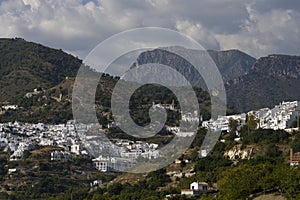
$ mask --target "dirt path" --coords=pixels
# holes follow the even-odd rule
[[[279,195],[272,194],[268,194],[266,195],[262,195],[253,199],[254,200],[285,200],[287,199]]]

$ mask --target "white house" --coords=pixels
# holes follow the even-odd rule
[[[207,191],[208,189],[208,184],[204,182],[194,182],[190,184],[190,190],[196,190]]]
[[[74,144],[72,145],[71,146],[71,151],[70,149],[71,153],[77,154],[75,155],[80,155],[81,146],[78,144]]]
[[[245,124],[246,120],[246,114],[244,113],[240,114],[227,116],[217,116],[219,117],[215,120],[211,119],[208,121],[203,121],[202,124],[203,127],[217,131],[225,131],[229,132],[229,120],[232,119],[238,121],[238,129],[239,129]]]
[[[70,156],[70,153],[69,152],[59,151],[53,151],[51,152],[51,156],[50,160],[53,161],[64,161],[69,160]]]
[[[199,117],[197,115],[198,114],[186,113],[182,115],[182,121],[187,122],[192,122],[199,123]],[[200,116],[201,120],[202,118],[202,116]]]
[[[181,131],[175,134],[179,137],[192,137],[196,134],[193,132],[181,132]]]
[[[8,174],[11,174],[17,172],[17,169],[15,168],[11,168],[9,169],[8,170]]]
[[[187,195],[191,196],[198,195],[205,193],[207,193],[209,191],[208,184],[204,182],[194,182],[190,184],[190,188],[188,189],[182,189],[181,192],[182,195]]]
[[[5,110],[10,110],[8,109],[13,110],[17,110],[18,109],[18,105],[5,105],[1,107]]]
[[[133,167],[135,163],[131,160],[126,158],[114,157],[104,157],[100,156],[97,158],[92,160],[96,169],[103,172],[114,171],[123,171],[128,170]]]
[[[180,127],[172,127],[166,126],[166,130],[171,132],[179,137],[191,137],[195,135],[195,133],[193,132],[188,132],[180,131]]]
[[[95,180],[91,182],[90,181],[90,186],[93,187],[98,187],[102,185],[102,180]]]

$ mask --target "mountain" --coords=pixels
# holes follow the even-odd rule
[[[271,107],[282,101],[300,100],[300,56],[278,55],[269,55],[269,56],[260,58],[255,62],[247,74],[242,76],[237,80],[232,81],[226,86],[228,98],[228,104],[234,106],[235,110],[240,111],[246,111],[263,107]]]
[[[26,41],[20,38],[16,38],[14,39],[0,39],[0,84],[1,88],[0,93],[0,102],[9,101],[16,97],[15,96],[24,94],[31,91],[35,88],[49,88],[59,83],[67,77],[73,77],[76,75],[77,71],[81,65],[82,61],[69,54],[66,53],[61,50],[54,49],[38,44]]]
[[[206,87],[202,78],[189,62],[184,59],[178,55],[167,50],[170,48],[175,48],[175,51],[186,55],[189,57],[194,57],[205,55],[204,51],[198,50],[193,50],[187,49],[180,47],[170,47],[168,48],[161,48],[143,52],[138,57],[136,62],[133,66],[138,66],[149,63],[157,63],[169,66],[175,69],[185,76],[189,80],[192,85],[197,86],[202,88],[206,88]],[[219,70],[225,83],[229,81],[237,78],[248,73],[252,65],[255,63],[256,59],[238,50],[216,51],[209,50],[208,53],[211,57],[215,63]]]
[[[55,123],[61,123],[73,118],[72,111],[72,92],[73,86],[77,72],[82,63],[82,61],[75,57],[60,50],[50,48],[18,38],[14,39],[0,39],[0,86],[1,90],[0,97],[0,106],[8,102],[19,106],[17,110],[5,110],[0,108],[0,121],[4,122],[17,120],[34,123],[38,122]],[[105,124],[112,120],[110,116],[110,98],[114,87],[118,80],[118,77],[113,77],[107,74],[103,74],[99,83],[96,94],[96,109],[100,123]],[[137,102],[136,106],[142,103],[147,103],[151,106],[152,102],[171,103],[174,97],[169,96],[172,94],[166,90],[161,90],[155,86],[148,86],[135,93],[132,102]],[[206,112],[203,114],[205,118],[209,118],[209,96],[207,92],[197,89],[200,107]],[[147,95],[145,90],[158,91]],[[148,119],[146,115],[138,113],[135,115],[144,115],[143,119]],[[87,67],[88,72],[95,73]],[[148,102],[142,102],[145,98]]]
[[[234,109],[235,112],[245,112],[253,109],[257,109],[263,107],[271,107],[282,101],[296,100],[300,100],[300,89],[299,85],[300,81],[300,56],[278,55],[272,55],[256,59],[238,50],[216,51],[209,50],[208,52],[218,68],[223,78],[226,90],[228,106]],[[140,54],[134,66],[139,66],[148,63],[157,63],[169,66],[177,70],[186,77],[192,85],[206,89],[206,86],[202,78],[188,61],[177,55],[168,51],[168,48],[162,48],[149,51],[146,51]],[[204,53],[201,51],[184,49],[184,51],[191,56],[200,56]],[[178,51],[183,51],[180,47]]]
[[[60,50],[47,47],[40,44],[29,42],[19,38],[13,39],[0,39],[0,102],[10,101],[8,102],[19,104],[26,108],[23,112],[18,112],[17,115],[26,119],[30,115],[32,120],[38,119],[41,112],[50,121],[55,118],[51,116],[60,116],[55,122],[59,122],[63,117],[71,118],[70,102],[73,82],[82,61],[75,57]],[[235,112],[243,112],[263,107],[271,107],[277,104],[281,101],[300,100],[300,56],[278,55],[271,55],[256,59],[238,50],[216,51],[207,51],[216,64],[219,69],[224,81],[227,94],[228,107],[233,108]],[[203,79],[201,77],[189,62],[183,59],[178,55],[168,52],[168,48],[177,48],[179,47],[168,47],[144,52],[139,55],[136,62],[132,67],[148,63],[158,63],[170,66],[176,69],[188,79],[193,85],[206,89]],[[108,76],[100,85],[101,91],[105,91],[105,97],[101,95],[96,96],[107,105],[100,108],[105,111],[110,104],[110,102],[108,98],[117,80]],[[181,51],[193,56],[201,55],[203,52],[195,50],[179,49]],[[211,105],[208,103],[209,99],[205,93],[201,92],[199,96],[205,97],[199,99],[207,108]],[[41,92],[29,98],[24,98],[25,94],[29,94],[36,88]],[[45,104],[47,104],[47,109],[43,109]],[[6,121],[11,119],[9,114]],[[70,77],[69,81],[65,77]],[[5,116],[1,114],[1,119]]]
[[[243,75],[245,75],[250,72],[249,71],[254,63],[255,63],[256,59],[252,57],[245,53],[238,50],[215,51],[214,51],[210,50],[208,52],[216,64],[224,80],[224,82],[226,82],[230,80],[234,80],[238,78]]]

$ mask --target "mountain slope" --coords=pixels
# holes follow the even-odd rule
[[[222,76],[225,82],[236,79],[243,75],[247,74],[254,63],[255,63],[256,59],[252,57],[245,53],[238,50],[217,51],[213,51],[209,50],[208,52],[216,64],[219,69]]]
[[[206,88],[203,80],[189,62],[177,55],[169,51],[168,52],[168,48],[162,48],[158,49],[155,49],[151,51],[147,51],[140,54],[135,65],[141,65],[149,63],[157,63],[169,66],[177,70],[186,77],[190,81],[192,85],[201,87]],[[256,59],[238,50],[216,51],[209,50],[208,52],[211,57],[217,66],[222,76],[225,83],[231,80],[236,79],[241,76],[247,74],[251,67],[255,63]],[[169,47],[172,48],[176,48],[176,52],[181,52],[191,57],[196,56],[201,56],[203,53],[203,51],[186,49],[179,47]]]
[[[246,111],[263,107],[271,107],[282,101],[300,100],[300,56],[276,55],[270,55],[270,56],[259,58],[254,64],[248,74],[240,77],[238,81],[231,81],[231,84],[227,85],[227,92],[229,104],[234,106],[237,111]]]
[[[0,39],[0,84],[1,88],[0,93],[0,102],[9,101],[17,95],[20,95],[30,91],[37,87],[48,88],[59,83],[67,76],[75,76],[81,64],[81,60],[78,59],[71,55],[67,54],[61,50],[52,49],[41,45],[29,42],[19,38],[14,39]]]
[[[300,56],[276,55],[272,55],[260,58],[257,60],[246,54],[237,50],[229,50],[227,51],[208,51],[208,52],[216,64],[223,78],[227,94],[228,107],[234,108],[235,112],[245,112],[253,109],[257,109],[263,107],[271,107],[285,100],[300,100]],[[179,56],[169,52],[163,48],[141,53],[137,60],[137,65],[140,65],[148,63],[158,63],[167,65],[177,70],[187,78],[191,84],[198,86],[206,90],[206,86],[202,78],[193,67],[191,64]],[[192,56],[200,56],[204,52],[193,50],[184,50]]]
[[[19,106],[18,110],[12,110],[2,111],[0,106],[0,122],[19,120],[29,122],[37,122],[60,123],[73,118],[71,109],[72,97],[72,89],[77,71],[81,65],[82,61],[60,50],[53,49],[21,39],[0,39],[0,85],[1,89],[0,98],[0,105],[8,101]],[[98,86],[96,94],[96,109],[101,124],[106,124],[109,119],[110,109],[110,99],[114,86],[119,78],[103,74]],[[169,102],[167,102],[165,97],[160,97],[160,94],[166,96],[172,94],[165,91],[154,95],[146,92],[141,92],[136,95],[137,100],[148,99],[147,103],[151,106],[153,100],[154,102],[171,103],[173,96]],[[205,110],[204,117],[209,118],[209,94],[198,88],[197,93],[199,99],[200,107]],[[96,73],[94,72],[87,67],[90,73]],[[149,88],[154,90],[156,85]],[[145,98],[140,97],[145,95]],[[33,91],[36,87],[38,89]],[[143,91],[148,89],[146,87]]]
[[[208,51],[208,52],[218,67],[225,83],[227,94],[228,106],[232,108],[237,112],[242,112],[263,107],[271,107],[283,100],[300,100],[300,56],[276,55],[272,55],[257,59],[257,60],[246,54],[237,50],[229,50],[227,51]],[[81,65],[82,61],[60,50],[53,49],[17,38],[18,39],[0,39],[0,102],[8,101],[21,103],[24,96],[27,92],[32,92],[34,88],[44,89],[46,91],[62,82],[67,77],[75,77],[78,69]],[[182,74],[188,78],[192,84],[205,89],[206,87],[203,80],[190,63],[178,56],[169,52],[164,49],[157,49],[141,53],[134,65],[140,65],[148,63],[158,63],[170,66],[176,69]],[[201,51],[181,49],[186,51],[193,56],[197,56]],[[35,103],[25,100],[26,104],[30,105]],[[69,95],[67,103],[71,100]],[[108,106],[109,101],[105,100]],[[70,106],[69,103],[64,106]]]

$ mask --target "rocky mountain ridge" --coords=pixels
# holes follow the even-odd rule
[[[276,105],[278,102],[285,101],[300,100],[300,89],[299,85],[300,81],[300,56],[280,55],[275,54],[256,59],[238,50],[216,51],[209,50],[208,52],[218,68],[225,84],[227,95],[228,106],[232,108],[237,112],[245,112],[254,109]],[[137,60],[137,65],[141,65],[149,63],[157,63],[167,65],[175,69],[185,76],[186,76],[192,85],[206,89],[206,86],[201,76],[197,75],[196,71],[190,63],[179,56],[169,52],[164,49],[156,49],[154,50],[141,53]],[[188,50],[186,51],[193,56],[201,56],[202,51]]]
[[[238,50],[216,51],[209,50],[208,53],[216,64],[223,78],[226,89],[227,95],[228,106],[238,112],[245,112],[254,109],[264,107],[271,107],[284,100],[289,101],[300,99],[300,56],[280,55],[271,55],[256,59]],[[81,60],[60,50],[46,47],[40,44],[25,41],[24,39],[16,38],[14,39],[0,39],[0,102],[13,101],[17,98],[23,97],[26,93],[31,92],[36,88],[43,89],[48,89],[54,87],[61,82],[67,77],[75,77],[79,68],[83,64]],[[206,89],[203,79],[195,70],[191,64],[177,55],[171,53],[167,51],[168,48],[142,52],[138,57],[135,65],[141,65],[147,63],[158,63],[170,66],[176,69],[182,74],[195,86]],[[185,50],[194,57],[204,52],[192,50]]]

